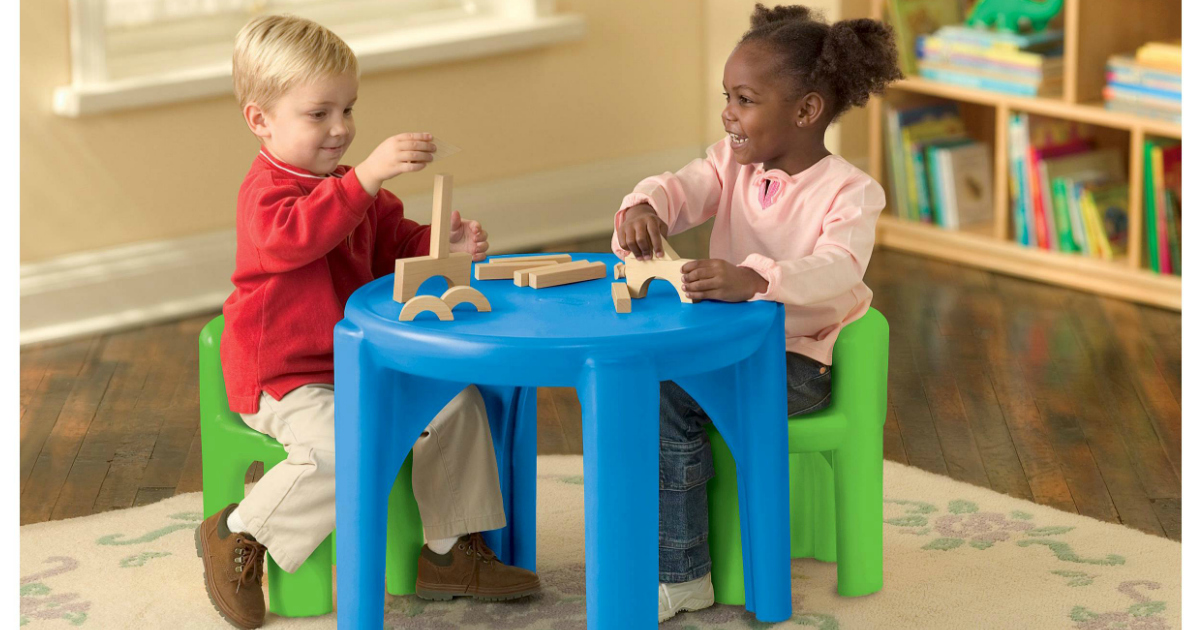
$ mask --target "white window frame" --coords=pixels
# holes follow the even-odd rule
[[[587,30],[584,18],[576,14],[555,14],[553,0],[475,0],[476,14],[439,22],[358,36],[349,35],[344,38],[357,55],[361,74],[484,56],[581,39]],[[112,111],[198,99],[232,93],[231,62],[228,56],[219,61],[187,67],[177,67],[135,76],[110,79],[106,59],[105,23],[102,0],[69,0],[71,30],[71,85],[56,87],[53,97],[53,112],[64,117],[78,117]]]

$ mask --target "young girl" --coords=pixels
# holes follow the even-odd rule
[[[623,202],[615,218],[614,253],[643,259],[662,255],[661,238],[690,229],[715,216],[710,245],[711,259],[692,261],[683,267],[683,289],[690,298],[726,301],[771,300],[786,304],[787,390],[789,416],[818,410],[830,405],[832,349],[840,329],[866,312],[873,294],[862,281],[872,251],[876,220],[885,203],[883,189],[872,178],[826,149],[824,141],[827,126],[851,107],[864,105],[872,93],[880,93],[889,82],[901,77],[892,30],[882,23],[867,19],[844,20],[831,25],[801,5],[769,8],[757,4],[748,30],[726,62],[723,85],[727,103],[721,118],[728,136],[680,171],[644,179]],[[697,610],[713,604],[708,541],[706,482],[713,477],[711,450],[703,426],[711,420],[686,392],[669,380],[661,385],[659,622],[683,610]]]

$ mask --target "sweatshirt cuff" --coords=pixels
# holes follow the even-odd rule
[[[781,271],[778,263],[774,260],[756,253],[748,255],[739,266],[752,269],[765,279],[768,284],[766,290],[751,297],[750,301],[761,300],[779,301],[774,298],[781,278]]]
[[[612,241],[612,249],[615,254],[624,260],[631,252],[620,248],[617,236],[617,231],[624,220],[625,215],[629,209],[644,202],[654,208],[656,215],[658,212],[651,197],[642,193],[629,193],[623,200],[618,211],[614,217],[614,231]]]
[[[344,201],[349,207],[365,212],[365,209],[375,201],[375,197],[367,193],[355,173],[355,168],[352,168],[345,172],[339,181],[341,185],[337,188]]]

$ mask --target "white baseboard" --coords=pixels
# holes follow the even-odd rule
[[[231,278],[236,247],[232,229],[197,236],[143,243],[78,254],[21,266],[20,345],[60,340],[132,327],[217,310],[232,290]],[[612,217],[622,197],[643,177],[679,168],[704,152],[699,146],[564,168],[458,188],[454,192],[454,204],[466,216],[480,221],[489,233],[492,253],[513,253],[555,243],[604,234],[612,229]],[[422,224],[430,222],[432,193],[405,197],[406,215]]]

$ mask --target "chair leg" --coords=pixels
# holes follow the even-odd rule
[[[882,430],[866,431],[850,439],[834,453],[834,479],[837,525],[838,593],[843,596],[858,596],[878,592],[882,587],[882,499]]]
[[[422,525],[412,486],[412,454],[410,451],[396,479],[389,496],[388,509],[388,523],[386,561],[386,572],[387,591],[393,595],[403,595],[415,593],[415,585],[418,559],[423,543]]]
[[[245,478],[249,463],[217,459],[202,459],[202,488],[204,517],[207,518],[220,511],[232,503],[239,503],[245,498]]]
[[[836,561],[836,517],[832,468],[822,453],[792,453],[789,458],[791,542],[791,558],[813,558],[825,562]]]
[[[732,605],[745,605],[745,597],[741,535],[740,529],[736,463],[726,442],[710,425],[708,433],[711,446],[715,475],[707,487],[709,510],[709,545],[712,562],[712,579],[716,603]]]
[[[306,617],[324,615],[333,611],[332,547],[332,537],[327,537],[295,572],[290,574],[279,568],[268,552],[268,575],[269,609],[275,614],[286,617]]]

